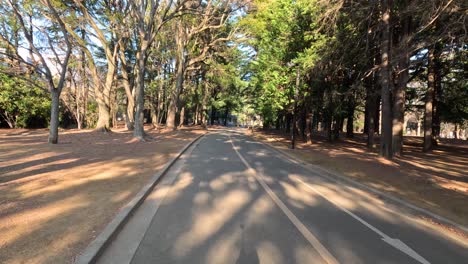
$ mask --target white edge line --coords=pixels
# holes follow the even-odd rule
[[[238,156],[244,164],[260,184],[269,195],[275,203],[283,212],[298,230],[308,241],[312,246],[327,263],[332,264],[338,264],[338,261],[325,247],[290,210],[288,208],[280,199],[269,187],[239,152],[236,147],[230,135],[228,135],[234,150]]]
[[[458,229],[463,233],[468,234],[468,227],[464,226],[453,221],[449,219],[434,213],[386,193],[372,188],[362,183],[356,181],[345,176],[339,175],[326,169],[314,164],[309,163],[300,161],[296,158],[287,153],[283,150],[277,148],[268,143],[267,143],[254,139],[258,142],[269,148],[274,151],[278,152],[291,162],[299,165],[311,172],[320,177],[325,178],[338,183],[344,183],[348,184],[345,187],[352,191],[351,187],[355,187],[359,189],[367,191],[384,198],[394,203],[399,204],[403,206],[418,212],[441,222],[448,225]],[[310,167],[320,171],[326,174],[321,174],[317,172],[312,170]],[[412,219],[408,216],[405,216],[409,219]],[[381,197],[380,200],[384,200]],[[386,208],[392,210],[394,210],[390,208]],[[413,211],[413,215],[415,214]]]
[[[421,263],[426,264],[430,264],[430,262],[425,259],[412,249],[400,240],[392,238],[383,232],[352,212],[338,204],[338,203],[330,199],[316,188],[302,180],[303,179],[298,178],[298,181],[329,202],[368,228],[380,236],[381,236],[382,240],[404,253]],[[278,199],[280,203],[282,203],[279,199],[273,192],[266,184],[263,180],[258,179],[261,184],[267,192],[270,192]],[[249,169],[254,171],[240,154],[235,147],[234,149],[244,163]],[[287,205],[282,205],[289,211],[286,206]],[[233,145],[234,145],[232,138],[230,138]],[[394,242],[400,242],[398,244]],[[257,178],[255,174],[253,175]],[[278,206],[281,207],[279,203]],[[291,211],[292,216],[294,216]],[[298,219],[300,224],[302,224]]]

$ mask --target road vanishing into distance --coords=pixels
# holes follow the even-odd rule
[[[100,257],[97,263],[185,263],[255,264],[296,263],[440,263],[445,264],[468,263],[468,247],[465,241],[460,241],[422,221],[401,212],[359,189],[323,176],[297,163],[271,148],[244,135],[225,130],[211,133],[203,137],[185,152],[153,190],[119,234]]]

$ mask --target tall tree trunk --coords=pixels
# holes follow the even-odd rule
[[[51,94],[51,111],[49,134],[48,142],[51,144],[57,144],[58,142],[58,137],[59,117],[59,113],[60,93],[54,88],[50,88]]]
[[[177,104],[175,97],[176,96],[171,96],[171,97],[169,100],[169,104],[167,114],[166,124],[167,128],[174,129],[176,129],[175,124],[176,120]]]
[[[200,111],[201,124],[203,128],[206,128],[208,123],[208,110],[207,105],[208,107],[209,93],[209,89],[206,81],[205,80],[205,76],[206,72],[202,72],[202,78],[201,76],[202,82],[203,92],[202,96],[201,113]]]
[[[198,103],[195,105],[194,114],[192,125],[199,125],[199,108],[200,108]]]
[[[140,140],[144,140],[145,133],[144,130],[144,90],[145,82],[144,84],[145,70],[145,61],[147,46],[148,43],[144,40],[142,41],[145,42],[141,44],[141,48],[137,55],[137,83],[135,93],[136,100],[134,130],[133,136]]]
[[[440,136],[441,125],[440,118],[440,112],[439,108],[442,95],[441,78],[442,80],[441,71],[441,61],[440,57],[442,52],[443,47],[442,43],[436,42],[434,49],[434,82],[435,80],[434,89],[433,112],[433,142],[436,147]]]
[[[332,143],[333,141],[333,123],[332,116],[327,116],[327,118],[325,122],[326,124],[327,138],[328,142]]]
[[[214,125],[215,118],[216,112],[216,110],[214,106],[212,106],[211,109],[211,122],[210,120],[211,125]]]
[[[179,20],[177,23],[177,34],[175,34],[176,48],[176,78],[175,87],[172,92],[170,97],[170,101],[168,111],[168,115],[166,123],[166,126],[171,129],[176,129],[176,115],[179,105],[179,97],[182,91],[183,87],[184,76],[185,70],[185,35],[184,29],[182,24]]]
[[[391,30],[390,21],[392,1],[390,0],[382,0],[383,11],[381,20],[382,24],[381,54],[382,58],[380,73],[382,105],[382,134],[380,142],[380,155],[388,159],[391,159],[393,155],[392,146],[392,120],[391,89],[391,73],[390,64]]]
[[[369,122],[370,104],[369,105],[370,99],[367,90],[367,84],[366,87],[366,95],[364,109],[364,125],[363,134],[368,135],[369,126]]]
[[[344,131],[343,130],[344,120],[344,118],[341,114],[336,117],[335,126],[333,128],[333,138],[334,140],[338,140],[340,137],[340,132]]]
[[[381,122],[381,103],[382,101],[380,93],[376,91],[375,106],[374,111],[373,109],[374,117],[374,132],[377,134],[381,134],[380,124]],[[380,89],[381,91],[381,86]]]
[[[375,121],[376,117],[375,113],[377,97],[375,83],[376,78],[374,74],[370,75],[365,81],[367,95],[366,96],[366,104],[368,113],[366,119],[367,126],[366,130],[367,136],[367,147],[371,149],[375,148]]]
[[[104,132],[109,130],[110,128],[110,109],[109,105],[102,100],[97,100],[98,106],[98,120],[96,126],[96,130],[98,131],[102,131]]]
[[[368,134],[367,143],[367,147],[371,149],[375,148],[375,115],[370,114],[369,116],[368,114],[368,127],[367,136]],[[375,97],[371,97],[373,98],[370,98],[370,107],[375,106],[376,102],[374,101],[376,101]]]
[[[96,130],[101,131],[107,131],[110,126],[110,115],[109,98],[110,96],[105,89],[105,85],[103,85],[96,66],[93,59],[88,58],[93,56],[87,48],[82,50],[86,53],[88,65],[94,86],[94,94],[98,108],[98,120],[96,126]]]
[[[355,101],[354,96],[348,100],[347,118],[346,135],[347,138],[353,138],[354,136],[354,119],[355,105]]]
[[[99,104],[98,113],[98,119],[96,127],[96,130],[105,132],[110,130],[111,110],[111,100],[113,87],[116,73],[117,57],[117,50],[112,58],[108,57],[107,72],[105,82],[102,90],[98,89],[97,96],[98,94],[98,106]]]
[[[158,106],[159,108],[158,102],[152,102],[150,105],[150,109],[151,123],[153,128],[157,128],[158,126],[158,121],[159,117],[158,116]]]
[[[313,117],[312,113],[308,113],[306,119],[306,142],[310,143],[311,144],[313,143],[312,134],[312,122]]]
[[[133,96],[131,92],[130,94],[130,97],[127,97],[126,112],[125,120],[126,124],[126,128],[130,131],[134,129],[134,121],[135,105],[135,101]]]
[[[186,112],[185,106],[182,106],[180,112],[180,114],[179,127],[183,127],[184,126],[185,116],[185,110]]]
[[[175,87],[170,95],[171,95],[169,99],[168,115],[166,123],[166,126],[171,129],[176,129],[176,116],[178,109],[179,101],[179,97],[182,91],[183,82],[184,74],[184,68],[183,61],[180,61],[177,65],[176,80]]]
[[[118,107],[117,98],[117,94],[115,90],[114,89],[111,93],[110,107],[112,126],[113,128],[117,128],[117,117]]]
[[[402,26],[402,31],[399,42],[400,48],[400,57],[398,63],[398,81],[394,90],[393,113],[393,139],[392,146],[394,155],[401,156],[403,152],[403,132],[405,128],[404,125],[405,104],[406,96],[406,88],[409,78],[409,57],[410,59],[408,38],[411,28],[411,16],[403,17]]]
[[[98,109],[98,119],[96,127],[96,130],[105,132],[110,130],[111,110],[111,97],[112,89],[115,77],[116,68],[115,66],[116,60],[112,61],[108,61],[107,65],[108,67],[105,82],[103,86],[97,85],[98,88],[96,92],[97,97]]]
[[[436,83],[436,78],[435,74],[436,68],[435,62],[437,54],[437,52],[434,47],[429,49],[428,58],[428,74],[427,81],[428,79],[427,87],[425,104],[424,121],[424,136],[423,151],[428,152],[432,150],[434,146],[433,143],[433,132],[432,134],[433,126],[433,111],[434,95]]]
[[[79,131],[83,128],[86,116],[87,100],[87,94],[88,87],[85,80],[87,80],[86,71],[86,55],[84,51],[81,51],[79,61],[79,75],[80,79],[79,85],[76,86],[77,90],[76,91],[76,104],[77,120],[77,124]],[[81,35],[84,40],[85,37],[85,32],[86,31],[82,30]]]
[[[134,88],[131,82],[130,83],[130,79],[128,71],[128,67],[125,55],[125,49],[124,45],[120,45],[120,57],[121,71],[123,80],[123,84],[127,99],[126,109],[126,113],[125,117],[126,125],[127,130],[133,130],[134,128],[134,115],[135,107]]]
[[[305,105],[302,105],[301,111],[300,126],[300,131],[302,138],[304,142],[307,142],[307,115],[308,117],[307,109]]]
[[[393,149],[393,153],[398,156],[402,155],[403,149],[403,132],[405,128],[403,126],[404,122],[405,104],[406,91],[406,87],[409,77],[408,66],[409,68],[409,55],[406,51],[405,54],[400,60],[399,65],[398,83],[394,90],[393,118],[393,140],[392,145]]]
[[[312,122],[312,130],[318,131],[319,129],[319,112],[318,108],[315,108],[314,113],[313,111]]]

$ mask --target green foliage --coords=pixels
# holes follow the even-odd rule
[[[87,127],[95,127],[97,123],[98,119],[98,107],[97,102],[93,101],[92,101],[87,104],[86,118],[86,123]]]
[[[47,125],[49,118],[50,100],[47,92],[16,77],[12,77],[3,73],[0,73],[0,117],[12,127],[17,128],[24,128],[30,126],[35,126],[42,125],[37,121],[46,121],[47,123],[42,124],[43,126]]]
[[[468,83],[464,77],[457,79],[453,78],[450,82],[446,82],[443,90],[443,94],[441,100],[440,109],[441,120],[447,122],[462,124],[468,119]]]
[[[298,88],[296,83],[297,69],[300,69],[300,77],[303,81],[306,74],[316,63],[320,57],[318,51],[324,47],[327,41],[327,37],[317,31],[317,14],[319,6],[316,1],[267,0],[267,1],[254,1],[254,11],[249,14],[243,22],[246,26],[249,33],[253,38],[250,42],[251,47],[255,50],[256,54],[255,58],[249,66],[252,73],[250,80],[250,87],[253,100],[253,107],[260,113],[267,124],[273,122],[280,112],[291,111],[294,100],[295,89],[300,89],[300,98],[311,95],[306,86],[302,85]]]

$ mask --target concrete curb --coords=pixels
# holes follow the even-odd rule
[[[394,196],[375,189],[364,184],[356,181],[350,178],[331,171],[320,166],[302,161],[281,149],[278,148],[269,143],[261,141],[251,136],[245,135],[251,138],[269,148],[283,155],[291,161],[320,176],[337,182],[346,183],[350,185],[377,195],[380,199],[384,199],[403,206],[412,211],[410,213],[414,214],[416,212],[434,220],[437,222],[458,230],[466,236],[468,236],[468,227],[464,226],[444,217],[412,204]]]
[[[205,135],[206,134],[202,134],[184,146],[182,150],[161,169],[158,173],[153,176],[149,182],[145,184],[132,200],[124,206],[114,218],[105,228],[88,246],[83,253],[78,256],[75,263],[82,264],[95,263],[96,261],[106,248],[132,215],[133,213],[141,204],[161,179],[162,177],[188,148]]]

